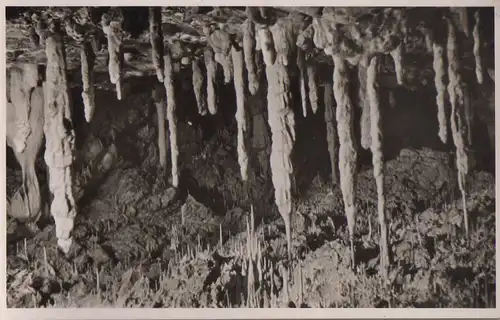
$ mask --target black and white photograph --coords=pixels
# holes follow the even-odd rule
[[[5,168],[4,220],[6,307],[11,308],[437,308],[496,309],[495,50],[495,7],[480,7],[192,6],[9,6],[5,7]]]

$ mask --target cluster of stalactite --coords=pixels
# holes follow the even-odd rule
[[[73,173],[71,168],[74,156],[74,132],[72,124],[71,110],[68,92],[68,85],[66,72],[65,49],[61,34],[55,33],[47,38],[45,47],[47,59],[46,80],[43,85],[45,105],[44,112],[44,132],[46,140],[46,148],[44,157],[49,169],[49,187],[53,197],[50,210],[55,222],[58,245],[64,252],[68,254],[72,241],[71,232],[73,228],[76,211],[76,206],[73,194]]]
[[[14,66],[8,70],[7,91],[7,128],[6,137],[7,143],[13,150],[16,158],[22,168],[22,186],[7,203],[8,214],[17,219],[24,222],[37,222],[41,212],[41,198],[39,185],[35,170],[35,162],[43,141],[43,119],[44,115],[43,88],[37,85],[39,78],[37,64],[25,64],[18,66]]]

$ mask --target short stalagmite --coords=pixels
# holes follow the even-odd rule
[[[351,100],[349,96],[349,81],[346,63],[343,59],[337,56],[333,56],[334,63],[333,86],[335,99],[337,103],[336,118],[340,145],[339,148],[339,161],[340,185],[343,197],[345,211],[349,231],[351,251],[351,260],[353,268],[354,266],[354,238],[356,209],[355,204],[355,176],[357,156],[357,152],[355,148],[354,127],[353,121],[354,119],[354,112]]]
[[[377,188],[378,213],[378,217],[380,228],[380,246],[381,268],[384,278],[387,279],[387,273],[389,266],[389,258],[388,235],[386,216],[385,212],[384,167],[383,144],[382,122],[379,101],[379,95],[377,91],[377,56],[371,58],[367,71],[367,93],[370,109],[371,131],[371,146],[373,170]]]
[[[434,79],[436,91],[436,100],[438,111],[437,115],[439,126],[439,131],[438,133],[440,138],[443,143],[447,143],[447,123],[445,109],[445,93],[446,89],[445,78],[444,50],[442,45],[435,42],[433,44],[433,66],[435,73]]]
[[[482,63],[481,53],[480,24],[480,20],[479,11],[476,11],[474,15],[475,21],[473,32],[474,43],[473,52],[474,54],[476,67],[475,70],[478,83],[481,84],[483,83],[483,72],[484,74]]]
[[[170,148],[171,156],[172,185],[177,188],[179,184],[179,175],[178,160],[179,152],[178,148],[177,129],[176,102],[175,98],[174,79],[175,77],[172,60],[169,50],[166,50],[164,57],[164,68],[165,66],[164,75],[165,73],[164,83],[166,91],[167,101],[167,116],[169,127]]]
[[[198,113],[203,116],[207,114],[208,110],[207,109],[206,93],[204,83],[204,77],[202,71],[200,67],[200,61],[197,59],[193,59],[191,63],[192,67],[192,80],[193,90],[195,94],[196,102],[197,100]]]
[[[463,209],[465,230],[468,238],[468,219],[466,201],[466,194],[465,185],[469,167],[469,162],[466,143],[467,129],[464,106],[464,95],[462,87],[462,81],[460,71],[460,64],[455,27],[452,22],[448,19],[448,40],[447,47],[448,69],[449,84],[448,85],[448,94],[450,99],[451,109],[451,128],[454,144],[456,148],[456,159],[458,174],[458,180],[459,188],[462,194]]]
[[[217,67],[216,63],[214,59],[214,53],[210,47],[206,47],[204,53],[204,60],[206,69],[207,79],[206,77],[207,87],[207,103],[210,114],[215,115],[217,112],[217,99],[215,90],[216,82],[216,73]]]
[[[361,133],[361,146],[365,149],[369,149],[371,145],[371,135],[370,112],[370,106],[367,100],[367,70],[369,61],[367,57],[363,57],[360,61],[358,65],[358,71],[359,89],[358,98],[361,109],[360,129]]]
[[[167,164],[167,158],[168,146],[166,141],[167,139],[166,127],[165,118],[166,120],[165,111],[166,106],[165,103],[166,93],[165,86],[159,83],[155,83],[152,92],[152,98],[157,110],[158,126],[158,137],[159,159],[160,165],[165,171]]]
[[[394,63],[397,80],[398,85],[402,85],[404,80],[403,58],[403,45],[401,42],[395,49],[390,52],[391,57],[392,56]]]
[[[64,45],[61,34],[53,34],[46,39],[46,54],[47,58],[46,79],[44,83],[44,97],[45,101],[44,116],[44,131],[46,139],[46,148],[44,157],[49,169],[49,187],[53,197],[50,210],[55,222],[58,244],[64,253],[68,253],[72,242],[71,232],[74,225],[74,219],[77,212],[73,192],[73,177],[72,166],[74,155],[74,130],[72,126],[71,108],[68,93],[68,85],[66,73],[66,66]]]
[[[81,58],[81,69],[83,89],[82,93],[82,97],[84,105],[85,117],[86,121],[90,123],[94,113],[95,107],[95,99],[94,76],[94,65],[96,57],[94,51],[90,42],[84,41],[80,50]]]
[[[255,59],[256,50],[255,29],[255,25],[251,20],[247,19],[242,25],[243,39],[243,48],[244,52],[245,64],[247,72],[248,80],[248,87],[249,91],[253,96],[257,92],[259,88],[259,84]]]
[[[316,76],[316,65],[311,63],[307,65],[306,70],[307,68],[308,89],[308,93],[309,101],[311,108],[314,114],[317,112],[318,108],[318,90],[316,82],[317,81]]]
[[[297,49],[297,63],[299,71],[299,75],[300,91],[302,108],[303,116],[307,118],[307,89],[306,84],[307,76],[305,62],[305,53],[302,49],[298,48]]]
[[[152,47],[152,59],[156,72],[157,77],[160,82],[163,82],[164,77],[163,54],[164,48],[162,26],[161,7],[149,7],[149,24],[150,40]]]
[[[123,35],[122,26],[120,21],[110,21],[106,19],[103,14],[102,25],[103,31],[106,35],[108,40],[108,44],[109,62],[108,66],[111,84],[112,83],[116,85],[117,95],[117,99],[120,100],[122,99],[122,92],[123,70],[123,58],[122,45]]]
[[[337,184],[338,180],[338,175],[337,173],[338,169],[337,162],[338,164],[337,147],[337,134],[335,114],[335,110],[333,98],[333,83],[327,81],[324,86],[324,115],[326,127],[326,135],[330,159],[332,179],[332,184]]]
[[[295,42],[289,42],[289,38],[284,35],[291,30],[289,25],[275,23],[270,43],[279,44],[280,51],[278,53],[274,46],[268,46],[269,40],[268,36],[261,37],[262,43],[262,49],[266,66],[266,73],[268,84],[267,100],[268,102],[268,121],[272,135],[272,147],[270,161],[272,175],[272,179],[275,190],[275,202],[281,215],[284,220],[287,238],[288,252],[289,259],[291,256],[291,229],[292,195],[291,195],[293,176],[293,168],[291,159],[291,155],[295,139],[295,123],[294,114],[292,108],[292,100],[290,84],[290,78],[288,69],[282,62],[288,60],[295,46]],[[287,57],[276,57],[279,55],[287,55]]]
[[[237,121],[238,140],[237,144],[238,158],[238,162],[240,167],[240,171],[243,181],[247,181],[248,177],[248,163],[249,159],[248,154],[248,122],[247,124],[248,116],[246,106],[246,90],[244,75],[244,55],[242,50],[238,51],[234,46],[231,50],[233,69],[233,76],[236,95],[237,109],[235,116]]]

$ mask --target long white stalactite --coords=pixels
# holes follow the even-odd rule
[[[340,145],[339,148],[339,161],[340,183],[344,204],[345,212],[347,219],[350,241],[352,266],[354,267],[354,238],[356,210],[355,203],[355,179],[357,155],[353,130],[354,112],[351,100],[349,96],[349,81],[346,63],[343,59],[337,56],[333,56],[334,66],[333,83],[334,94],[337,105],[336,113],[337,127]]]
[[[216,84],[216,73],[217,67],[216,62],[214,59],[214,52],[208,45],[204,52],[204,59],[206,70],[207,78],[206,76],[207,88],[207,103],[210,114],[215,115],[217,112],[218,107],[217,106],[217,100],[215,88]]]
[[[299,71],[299,75],[300,93],[301,98],[302,112],[304,117],[307,117],[307,89],[306,85],[307,75],[305,63],[305,53],[302,49],[298,48],[297,51],[297,63]]]
[[[447,122],[445,108],[445,90],[446,92],[445,76],[444,48],[441,44],[434,42],[432,46],[433,48],[433,66],[435,73],[434,79],[436,91],[436,100],[438,111],[437,115],[439,126],[439,130],[438,134],[442,142],[445,143],[447,142]]]
[[[123,35],[122,26],[120,21],[108,21],[103,18],[102,25],[103,30],[107,37],[108,43],[109,62],[108,65],[110,79],[111,83],[116,85],[117,97],[118,101],[122,99],[122,92],[123,70],[123,56],[122,47]]]
[[[152,46],[152,58],[153,64],[155,68],[158,80],[162,83],[164,79],[164,69],[163,54],[164,48],[162,26],[161,7],[149,7],[149,22],[150,42]]]
[[[255,60],[256,50],[255,30],[255,26],[253,22],[248,18],[242,25],[243,39],[243,45],[245,64],[247,72],[248,82],[248,87],[249,91],[252,95],[256,94],[260,86],[259,81],[257,74],[257,68]]]
[[[464,223],[467,237],[469,233],[468,228],[468,218],[466,202],[466,178],[469,168],[469,161],[466,147],[467,126],[464,107],[464,93],[462,87],[462,81],[460,71],[460,64],[457,43],[456,31],[452,21],[448,20],[448,38],[447,47],[448,69],[449,84],[448,85],[448,94],[450,99],[451,109],[451,126],[453,139],[456,150],[456,161],[458,173],[458,184],[462,195]]]
[[[360,61],[358,65],[358,75],[359,85],[358,98],[361,109],[360,129],[361,133],[361,146],[365,149],[369,149],[371,145],[371,135],[370,106],[367,100],[367,70],[369,62],[367,57],[363,57]]]
[[[237,122],[237,128],[238,135],[237,140],[238,162],[240,167],[240,171],[243,181],[248,181],[248,176],[249,159],[248,154],[248,122],[247,124],[248,117],[246,107],[246,88],[244,76],[245,63],[244,60],[244,54],[242,50],[238,51],[236,48],[232,47],[231,51],[233,67],[233,74],[234,86],[236,94],[237,110],[235,115]]]
[[[335,115],[335,109],[333,101],[333,82],[326,82],[324,86],[324,116],[326,127],[328,150],[330,158],[330,162],[332,175],[332,183],[335,184],[338,182],[337,167],[338,162],[337,151],[337,133]]]
[[[381,270],[384,278],[387,279],[387,273],[389,266],[389,257],[388,234],[385,210],[384,166],[383,145],[383,139],[382,122],[379,101],[379,95],[377,91],[377,75],[378,59],[376,56],[371,58],[367,71],[367,93],[370,110],[371,134],[371,146],[373,170],[377,188],[378,217],[380,228],[380,244]]]
[[[157,111],[158,131],[158,141],[159,159],[160,165],[163,170],[166,170],[167,164],[167,160],[168,146],[167,144],[166,119],[165,113],[166,109],[166,105],[165,101],[166,97],[166,91],[164,85],[160,83],[155,83],[152,92],[152,98],[155,105]]]
[[[316,114],[319,107],[318,102],[318,90],[316,82],[316,65],[310,63],[306,66],[308,85],[308,92],[309,102],[314,115],[315,114]]]
[[[88,123],[90,123],[92,119],[95,109],[95,81],[94,72],[95,54],[91,44],[89,41],[84,41],[80,50],[81,56],[81,69],[83,89],[82,94],[81,93],[84,105],[85,118]]]
[[[44,116],[44,131],[46,139],[46,148],[44,157],[49,169],[49,187],[53,197],[50,210],[55,222],[58,245],[64,253],[68,253],[72,243],[72,232],[77,211],[73,191],[73,178],[72,165],[74,157],[74,131],[72,127],[72,121],[68,90],[64,44],[61,34],[53,34],[46,39],[46,55],[47,59],[46,78],[44,85],[44,97],[45,101]]]
[[[175,94],[174,83],[175,75],[170,51],[167,49],[164,56],[164,68],[165,66],[164,75],[165,73],[164,83],[166,91],[167,101],[167,114],[170,142],[171,162],[172,184],[176,189],[179,185],[179,177],[178,158],[179,154],[177,132],[176,100]]]
[[[484,73],[482,64],[481,51],[480,27],[480,18],[479,11],[474,12],[475,23],[473,31],[473,35],[474,43],[473,50],[475,61],[476,66],[475,71],[477,80],[479,84],[482,84],[483,82]]]

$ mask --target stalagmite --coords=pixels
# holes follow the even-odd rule
[[[46,39],[46,55],[47,59],[46,78],[44,85],[44,97],[45,101],[44,116],[44,131],[46,139],[46,148],[44,157],[49,169],[49,187],[53,197],[50,210],[55,222],[58,244],[64,253],[68,253],[72,242],[71,232],[74,225],[74,219],[77,213],[73,193],[73,177],[72,166],[74,155],[74,132],[69,101],[64,44],[60,34],[54,33]]]
[[[120,21],[109,21],[104,14],[102,20],[102,25],[103,31],[106,35],[108,40],[109,66],[108,64],[110,79],[111,83],[116,84],[117,95],[117,99],[122,100],[123,63],[123,56],[122,45],[123,35],[121,23]]]
[[[370,109],[371,131],[371,146],[373,169],[377,187],[378,205],[378,218],[380,226],[380,244],[381,270],[385,279],[387,279],[387,273],[389,266],[389,257],[388,234],[385,210],[384,166],[383,147],[383,141],[382,122],[376,81],[377,73],[377,56],[371,58],[367,71],[367,92]]]
[[[165,114],[165,101],[166,95],[165,86],[159,83],[155,83],[152,92],[152,98],[156,107],[157,112],[158,128],[158,137],[159,157],[160,165],[165,171],[167,164],[167,158],[168,146],[166,141],[167,137],[165,119],[166,119]]]
[[[240,167],[240,171],[243,181],[247,181],[248,177],[248,133],[248,125],[247,121],[248,117],[246,107],[246,100],[244,74],[244,56],[243,51],[239,51],[233,47],[231,51],[234,74],[233,75],[237,104],[236,118],[238,126],[238,145],[237,149],[238,153],[238,162]]]
[[[163,38],[162,26],[161,7],[149,7],[149,24],[150,40],[152,47],[152,59],[156,72],[157,77],[160,82],[163,82],[164,77],[163,54],[164,49]]]
[[[307,117],[307,95],[306,80],[307,76],[305,62],[305,53],[302,49],[298,48],[297,49],[297,63],[299,71],[300,91],[302,107],[303,115],[305,117]]]
[[[39,184],[35,170],[35,163],[43,141],[44,106],[43,91],[42,87],[35,87],[30,95],[26,97],[30,102],[29,124],[31,129],[31,133],[26,140],[26,145],[22,152],[17,151],[14,143],[18,128],[15,124],[17,119],[18,113],[14,104],[7,101],[7,129],[6,136],[7,144],[13,149],[15,156],[21,167],[22,171],[22,188],[12,197],[7,206],[9,215],[23,222],[36,222],[40,216],[41,212],[41,198]]]
[[[178,156],[179,154],[177,136],[177,127],[176,104],[176,100],[174,86],[174,78],[175,76],[173,68],[172,59],[169,50],[166,50],[164,57],[165,76],[164,83],[166,91],[167,99],[167,116],[169,127],[170,146],[171,156],[172,185],[177,188],[179,184],[179,179]]]
[[[343,197],[345,212],[347,218],[350,240],[352,265],[354,268],[354,237],[356,209],[355,204],[355,176],[357,153],[355,148],[353,126],[354,112],[349,94],[349,81],[346,63],[343,59],[337,56],[333,56],[334,63],[333,86],[335,99],[337,103],[336,118],[340,145],[339,150],[339,159],[340,185]]]
[[[267,95],[268,107],[268,122],[271,129],[272,137],[272,147],[270,160],[272,175],[272,179],[275,190],[275,202],[281,215],[284,220],[287,238],[288,250],[288,257],[291,258],[291,224],[290,217],[292,210],[292,195],[291,195],[293,176],[293,169],[291,159],[291,155],[295,139],[295,123],[294,114],[292,108],[292,99],[290,89],[290,77],[286,66],[282,62],[290,58],[291,53],[295,46],[295,42],[290,42],[283,31],[290,32],[290,26],[277,23],[273,27],[273,31],[271,39],[271,43],[279,44],[280,50],[278,54],[287,56],[276,59],[278,49],[273,46],[268,46],[269,40],[268,34],[261,38],[262,42],[262,49],[266,66],[266,72],[268,84],[268,91]]]
[[[314,114],[317,112],[318,108],[318,90],[316,82],[316,65],[314,64],[308,64],[307,67],[308,90],[309,102],[310,102],[311,108]]]
[[[207,47],[204,52],[204,59],[207,75],[207,80],[206,78],[207,86],[207,99],[208,109],[210,114],[215,115],[217,112],[217,103],[215,90],[216,80],[216,73],[217,67],[216,63],[214,59],[214,54],[211,48]]]
[[[335,116],[335,109],[333,103],[333,85],[330,81],[324,84],[324,105],[325,109],[324,114],[326,126],[326,132],[327,136],[328,150],[330,156],[330,160],[332,176],[332,183],[334,184],[338,183],[337,166],[337,134]]]
[[[451,21],[447,19],[448,23],[448,40],[447,47],[448,69],[449,84],[448,85],[448,93],[450,98],[451,110],[451,128],[454,144],[456,148],[456,159],[458,174],[458,182],[462,197],[464,218],[464,222],[467,238],[468,236],[468,219],[466,203],[466,193],[465,189],[466,177],[468,173],[468,164],[469,160],[467,155],[466,136],[467,126],[465,117],[464,102],[464,94],[462,88],[462,81],[460,73],[460,66],[455,27]]]
[[[442,142],[445,143],[447,142],[447,123],[445,109],[445,92],[446,88],[445,81],[444,49],[442,45],[435,42],[433,44],[433,66],[435,73],[435,79],[434,77],[436,92],[437,92],[436,99],[438,110],[439,136]]]
[[[32,131],[29,120],[31,111],[30,95],[33,88],[37,86],[38,76],[37,64],[26,63],[19,66],[10,67],[8,74],[7,96],[14,106],[13,111],[15,114],[15,122],[7,124],[15,126],[15,130],[11,131],[16,133],[12,138],[12,145],[15,151],[19,153],[23,152],[26,147],[27,140]]]
[[[369,61],[365,55],[360,61],[358,65],[358,69],[359,91],[358,98],[360,106],[362,110],[360,122],[361,140],[361,146],[365,149],[369,149],[372,143],[371,139],[370,108],[369,101],[367,101],[367,70]]]
[[[404,79],[404,70],[402,65],[403,63],[403,45],[401,42],[395,49],[390,52],[390,54],[392,57],[394,62],[396,75],[397,79],[397,83],[402,86]]]
[[[248,78],[248,85],[249,91],[253,96],[258,91],[259,87],[259,82],[258,80],[255,59],[256,48],[255,31],[254,23],[248,19],[242,24],[243,38],[243,47],[245,60],[245,64],[247,72]]]
[[[80,50],[81,58],[81,69],[83,89],[82,93],[82,97],[84,105],[85,117],[86,121],[90,123],[95,109],[95,100],[94,77],[94,70],[95,54],[92,47],[91,43],[87,41],[84,41]]]
[[[204,77],[201,69],[199,63],[200,63],[198,59],[193,59],[191,64],[192,66],[192,83],[198,108],[198,113],[201,115],[206,115],[208,111],[207,109],[206,96],[204,84]]]
[[[483,83],[483,69],[480,49],[481,47],[481,43],[479,31],[480,25],[480,20],[479,11],[476,11],[474,15],[475,21],[475,25],[473,31],[474,44],[473,51],[475,59],[476,68],[475,70],[478,83],[481,84]]]

